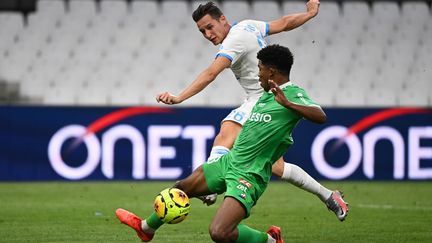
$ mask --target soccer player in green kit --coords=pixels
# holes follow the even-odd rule
[[[311,100],[304,90],[291,82],[289,78],[293,57],[289,49],[279,45],[270,45],[260,50],[257,54],[260,84],[265,91],[254,107],[250,117],[243,127],[232,149],[228,154],[204,164],[196,169],[190,176],[176,183],[174,187],[181,189],[190,197],[196,197],[213,193],[225,193],[224,199],[210,225],[209,232],[212,240],[216,242],[245,242],[250,243],[283,242],[280,227],[272,226],[266,233],[251,228],[241,223],[243,219],[249,217],[251,209],[265,190],[272,174],[272,166],[286,151],[293,142],[292,131],[302,118],[317,123],[322,123],[326,122],[326,116],[320,106]],[[163,223],[154,213],[145,220],[123,209],[117,209],[116,214],[120,221],[134,229],[141,240],[150,241],[153,237],[155,232]]]

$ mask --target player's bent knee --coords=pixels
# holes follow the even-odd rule
[[[282,177],[284,170],[284,166],[285,162],[281,159],[278,160],[273,164],[272,169],[272,173],[273,175],[278,177]]]
[[[241,126],[238,127],[240,128],[227,129],[223,129],[219,132],[218,136],[219,136],[225,139],[230,139],[237,138],[239,131],[240,133]]]
[[[171,187],[176,188],[182,190],[184,192],[190,197],[189,195],[190,193],[188,186],[185,186],[183,182],[183,180],[179,180],[181,181],[176,181],[174,185]]]
[[[228,149],[232,148],[233,145],[236,138],[237,137],[232,135],[219,133],[216,137],[214,141],[214,146],[222,146]]]
[[[236,138],[240,131],[242,126],[239,124],[232,122],[224,122],[221,127],[220,131],[215,138],[214,143],[214,145],[225,146],[223,147],[231,148]]]
[[[230,240],[232,233],[233,232],[229,232],[225,229],[221,227],[216,227],[212,225],[211,225],[209,229],[209,233],[211,238],[214,242],[227,242]]]
[[[173,187],[177,188],[185,192],[190,198],[193,197],[199,196],[204,193],[202,192],[207,192],[208,190],[207,185],[205,179],[204,172],[202,168],[202,166],[200,166],[189,176],[186,178],[176,182]]]
[[[177,188],[181,190],[183,190],[179,187],[181,187],[180,184],[181,181],[179,180],[180,181],[176,181],[174,185],[171,187],[176,188]]]
[[[189,197],[194,197],[192,196],[196,193],[195,192],[197,186],[196,184],[193,180],[189,180],[185,179],[176,182],[173,187],[177,188],[181,190],[186,193]]]

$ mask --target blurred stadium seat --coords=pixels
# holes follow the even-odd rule
[[[43,101],[44,104],[49,105],[55,106],[58,105],[64,105],[69,106],[76,105],[76,93],[71,90],[66,89],[63,87],[55,87],[47,90],[44,96]]]
[[[347,88],[349,89],[342,89],[338,92],[335,93],[335,105],[338,107],[365,107],[366,104],[365,99],[365,94],[362,90]]]
[[[221,5],[220,4],[221,9],[224,13],[229,19],[229,20],[233,22],[237,22],[246,19],[250,19],[251,13],[251,7],[248,3],[248,2],[240,0],[232,0],[230,1],[223,1]]]
[[[249,14],[248,18],[253,19],[265,21],[269,21],[274,20],[275,16],[279,16],[281,15],[279,6],[278,6],[277,2],[273,1],[253,1],[252,4],[251,14]]]
[[[192,11],[203,1],[111,0],[38,0],[36,6],[36,11],[25,15],[18,12],[0,11],[0,83],[10,85],[18,85],[19,96],[33,104],[60,105],[157,105],[153,99],[158,92],[168,90],[174,93],[179,92],[211,62],[218,49],[202,37],[191,17]],[[432,15],[427,1],[357,1],[322,1],[319,16],[298,29],[270,37],[269,42],[289,46],[296,57],[291,77],[294,82],[306,88],[317,101],[326,106],[344,107],[351,106],[432,106],[432,71],[430,61],[432,54]],[[283,14],[300,12],[306,9],[304,1],[262,1],[225,0],[218,3],[231,22],[245,19],[272,20]],[[226,71],[202,93],[185,102],[182,106],[235,106],[243,100],[244,94],[231,73]]]
[[[412,88],[408,88],[404,90],[398,95],[398,105],[401,106],[424,106],[424,104],[428,104],[429,101],[426,92],[422,92],[421,90]]]

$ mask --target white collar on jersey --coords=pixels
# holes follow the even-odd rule
[[[279,86],[279,88],[283,89],[284,88],[288,86],[292,86],[294,84],[290,81],[287,82]],[[269,89],[268,93],[272,93]]]

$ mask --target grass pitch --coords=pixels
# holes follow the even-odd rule
[[[268,189],[253,210],[250,218],[245,221],[246,224],[264,232],[272,224],[281,226],[285,242],[432,242],[432,182],[323,182],[326,186],[343,190],[346,195],[345,199],[350,203],[350,213],[346,221],[342,223],[337,220],[314,195],[304,192],[285,182],[271,182]],[[119,223],[115,217],[114,212],[117,207],[123,207],[145,218],[152,212],[153,200],[156,194],[174,183],[168,182],[48,182],[44,183],[0,183],[0,242],[139,242],[134,231]],[[153,242],[170,242],[189,243],[211,242],[208,232],[208,226],[222,198],[219,196],[217,205],[207,207],[196,199],[191,199],[191,213],[185,221],[177,225],[163,225],[157,233]]]

